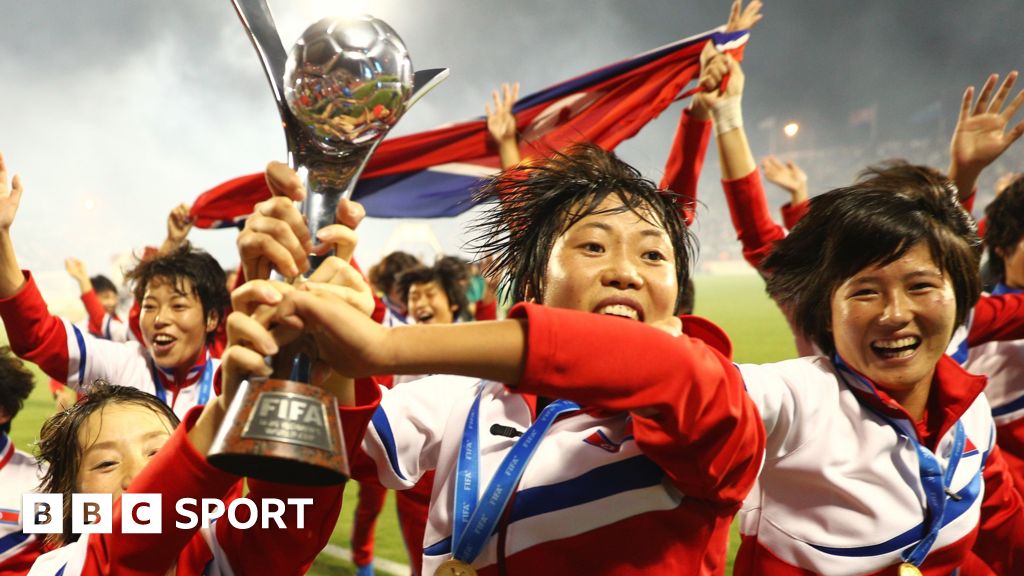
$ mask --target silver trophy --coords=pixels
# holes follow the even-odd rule
[[[311,233],[335,222],[339,200],[350,197],[360,175],[375,148],[412,104],[448,76],[447,68],[414,72],[405,44],[389,25],[371,16],[323,19],[309,27],[295,44],[287,59],[266,0],[231,0],[261,59],[277,103],[287,141],[290,166],[306,176],[307,199],[300,205]],[[348,461],[344,450],[336,398],[324,389],[310,384],[313,361],[301,344],[282,351],[273,359],[274,377],[243,382],[216,437],[208,459],[214,465],[240,475],[279,482],[303,484],[325,484],[341,482],[348,476]],[[327,256],[310,255],[311,270]]]

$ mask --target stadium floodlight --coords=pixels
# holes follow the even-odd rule
[[[789,138],[794,138],[798,134],[800,127],[798,123],[794,122],[789,122],[783,127],[783,131],[785,135]]]

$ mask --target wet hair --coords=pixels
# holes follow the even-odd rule
[[[695,306],[695,286],[692,278],[687,278],[687,282],[682,291],[680,304],[678,312],[681,314],[692,314]]]
[[[1006,273],[1003,257],[1011,255],[1024,236],[1024,178],[1018,178],[990,203],[986,207],[985,212],[987,224],[984,241],[988,251],[988,262],[992,277],[999,282],[1005,281]]]
[[[5,346],[0,349],[0,408],[12,419],[16,416],[23,406],[25,401],[31,393],[34,385],[34,378],[19,358],[14,355],[10,348]],[[11,421],[0,425],[0,433],[9,433],[11,428]]]
[[[546,267],[555,241],[570,228],[585,217],[596,214],[612,214],[631,211],[645,221],[664,230],[672,243],[679,289],[675,309],[678,314],[689,275],[690,255],[696,252],[695,241],[687,228],[676,202],[677,195],[658,187],[612,153],[590,144],[577,144],[543,162],[519,165],[492,178],[477,192],[476,199],[481,202],[492,202],[494,206],[472,224],[474,236],[468,244],[483,258],[493,258],[485,273],[499,275],[499,295],[517,302],[532,299],[543,303]],[[599,209],[600,204],[609,196],[621,200],[622,206],[611,209]]]
[[[111,404],[136,405],[150,410],[167,421],[170,431],[178,425],[179,419],[168,406],[153,395],[134,388],[113,385],[99,378],[86,390],[85,394],[76,404],[51,416],[43,425],[37,447],[37,457],[41,463],[47,465],[40,484],[40,492],[45,493],[58,493],[63,495],[63,533],[47,536],[49,544],[60,546],[76,541],[79,537],[71,531],[71,494],[77,491],[77,478],[83,454],[79,436],[81,429],[90,416]]]
[[[187,242],[170,253],[139,262],[137,266],[126,274],[126,279],[131,283],[134,296],[137,302],[142,303],[149,284],[158,277],[173,283],[176,289],[186,293],[184,280],[189,280],[192,285],[192,292],[196,294],[203,308],[204,318],[209,318],[211,313],[217,312],[219,322],[224,322],[227,309],[230,303],[230,295],[226,287],[226,276],[219,263],[205,251],[193,247]],[[213,340],[216,331],[209,331],[206,336],[207,344]]]
[[[468,303],[464,288],[459,284],[451,266],[443,266],[440,262],[432,267],[419,266],[405,270],[397,279],[397,284],[402,295],[403,302],[408,306],[409,294],[413,285],[435,282],[444,290],[449,306],[454,306],[453,319],[460,319],[464,314],[468,314]]]
[[[118,291],[115,285],[110,279],[103,275],[97,275],[90,278],[91,283],[95,292],[99,293],[107,291],[117,293]]]
[[[974,221],[960,206],[955,187],[940,180],[936,187],[921,183],[906,189],[901,175],[892,177],[874,176],[852,186],[833,190],[812,199],[807,213],[786,238],[777,242],[762,266],[767,273],[767,292],[791,315],[797,329],[816,344],[827,356],[836,352],[830,328],[832,295],[842,283],[869,266],[884,266],[896,261],[919,243],[926,244],[935,263],[950,280],[955,293],[957,325],[961,324],[980,296],[979,263],[980,245]]]
[[[413,267],[422,265],[420,261],[414,256],[402,251],[394,251],[383,258],[375,267],[374,277],[372,281],[375,288],[386,295],[392,290],[398,276],[404,271]]]

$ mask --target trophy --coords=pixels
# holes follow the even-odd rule
[[[286,136],[290,166],[301,174],[305,171],[307,196],[300,206],[312,234],[335,221],[339,200],[350,197],[359,176],[377,145],[412,104],[448,76],[447,68],[414,72],[408,52],[399,36],[386,23],[369,16],[324,19],[310,26],[296,43],[287,59],[266,0],[232,0],[261,60],[275,97]],[[235,474],[277,482],[314,485],[341,483],[348,477],[349,469],[342,436],[337,399],[326,389],[312,384],[313,348],[302,340],[282,350],[271,360],[274,371],[270,378],[243,381],[216,436],[208,458],[213,465]],[[310,255],[311,271],[327,256]]]

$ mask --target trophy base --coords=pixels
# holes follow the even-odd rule
[[[211,464],[224,471],[241,476],[282,484],[295,484],[311,486],[323,486],[340,484],[349,479],[347,474],[315,465],[289,459],[262,455],[221,453],[216,456],[212,455],[207,459]]]
[[[320,387],[286,380],[270,379],[262,381],[243,381],[214,440],[208,458],[210,464],[233,474],[272,482],[305,485],[328,485],[343,483],[349,476],[336,398]]]

